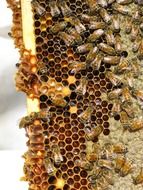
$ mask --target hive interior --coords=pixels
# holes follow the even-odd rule
[[[21,57],[16,76],[16,85],[17,89],[26,93],[28,97],[32,99],[37,98],[39,101],[40,112],[31,114],[21,119],[20,127],[24,127],[26,131],[28,151],[24,155],[25,160],[24,169],[25,176],[23,179],[29,182],[29,190],[67,190],[110,189],[114,183],[112,179],[115,172],[124,177],[132,172],[132,166],[131,161],[126,158],[127,149],[125,145],[120,143],[116,145],[111,142],[100,145],[99,139],[110,134],[110,118],[112,117],[123,125],[124,132],[128,131],[132,132],[137,131],[143,128],[142,112],[142,108],[143,92],[135,85],[141,75],[141,71],[143,55],[143,25],[142,21],[143,17],[143,8],[140,2],[136,3],[131,0],[117,0],[117,2],[112,2],[104,0],[98,1],[76,0],[60,1],[38,0],[40,1],[33,0],[31,4],[33,13],[36,50],[36,55],[32,55],[30,50],[25,50],[22,40],[22,30],[20,20],[17,24],[17,17],[21,18],[20,2],[14,2],[8,1],[13,11],[13,20],[14,24],[12,32],[12,36],[15,40],[16,46],[20,48]],[[94,47],[98,48],[94,54]],[[132,180],[136,184],[137,180]],[[19,34],[15,32],[19,30]]]

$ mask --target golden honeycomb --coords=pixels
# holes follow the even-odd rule
[[[132,173],[133,168],[132,162],[127,156],[128,151],[125,145],[121,143],[111,143],[109,138],[109,142],[101,144],[98,140],[110,135],[110,119],[114,118],[115,122],[120,122],[123,127],[123,132],[127,131],[132,132],[138,131],[143,128],[143,119],[137,115],[142,113],[142,109],[143,91],[134,86],[141,74],[143,54],[143,3],[139,0],[135,1],[131,0],[69,0],[65,1],[59,0],[32,0],[31,3],[34,24],[33,27],[35,43],[35,50],[36,54],[34,55],[31,49],[25,49],[23,41],[21,46],[16,42],[17,47],[21,49],[21,56],[16,77],[16,89],[25,92],[28,98],[38,100],[39,111],[34,111],[27,116],[23,117],[20,123],[20,128],[25,128],[28,139],[27,143],[28,149],[23,156],[25,160],[24,169],[25,177],[21,178],[29,182],[29,190],[87,190],[91,189],[96,190],[101,190],[110,189],[114,184],[113,173],[118,173],[119,176],[124,177]],[[21,13],[20,1],[16,1],[12,2],[7,0],[15,15],[18,9]],[[142,170],[139,175],[139,183],[138,176],[133,180],[135,185],[143,182]],[[12,29],[12,36],[16,41],[19,35]],[[22,28],[20,28],[20,35],[22,32]]]

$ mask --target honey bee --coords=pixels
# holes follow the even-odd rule
[[[108,99],[111,100],[118,98],[121,94],[122,93],[122,89],[118,88],[119,89],[114,89],[114,90],[108,93]]]
[[[133,178],[133,182],[135,185],[142,184],[143,182],[143,168],[141,168],[139,174],[135,177],[131,177]]]
[[[136,99],[143,101],[143,91],[141,90],[137,90],[134,88],[133,87],[132,92],[133,96],[137,98]]]
[[[76,42],[76,44],[81,44],[82,42],[82,38],[78,32],[73,28],[69,28],[68,31],[69,34],[74,37],[74,43],[73,46]]]
[[[106,74],[106,76],[111,82],[114,86],[117,86],[121,84],[121,78],[118,76],[114,74],[110,71],[106,71],[105,76]]]
[[[124,111],[125,111],[130,118],[134,118],[135,114],[133,108],[132,107],[132,103],[123,102],[125,103],[121,105],[121,106],[123,110]]]
[[[109,190],[108,184],[109,185],[105,178],[103,177],[105,176],[102,176],[97,180],[96,185],[97,183],[97,189],[100,190]]]
[[[86,32],[86,30],[85,26],[81,23],[79,19],[74,17],[65,17],[65,21],[70,23],[71,25],[75,27],[76,31],[80,34],[82,34],[85,30]]]
[[[60,15],[60,11],[57,5],[56,1],[50,0],[49,5],[51,11],[50,12],[52,16],[52,17],[56,17]]]
[[[114,179],[112,173],[108,170],[103,170],[103,176],[108,183],[108,184],[113,185],[114,185]]]
[[[107,1],[109,5],[110,4],[111,4],[115,2],[117,0],[109,0]]]
[[[143,39],[142,38],[139,48],[138,53],[138,57],[141,61],[143,58]]]
[[[130,34],[132,29],[132,21],[131,17],[126,17],[125,24],[125,32],[128,34]]]
[[[111,116],[115,116],[116,115],[119,113],[120,113],[121,109],[121,105],[120,107],[121,103],[120,100],[116,99],[113,104],[112,110],[110,111],[112,111]]]
[[[106,24],[111,24],[112,20],[111,16],[109,15],[106,9],[102,8],[100,9],[99,10],[99,14],[103,20]]]
[[[95,30],[101,29],[105,29],[106,25],[104,22],[94,21],[90,21],[89,28]]]
[[[100,125],[98,126],[97,126],[93,128],[89,131],[85,134],[87,135],[85,135],[87,140],[90,141],[94,140],[94,138],[99,136],[102,132],[103,131],[103,127]]]
[[[103,55],[100,53],[98,53],[94,60],[89,64],[94,68],[92,69],[99,69],[101,65],[101,63],[103,59]]]
[[[53,155],[54,161],[56,165],[60,165],[61,163],[62,161],[63,163],[63,157],[60,152],[60,149],[58,145],[53,145],[51,149],[53,151]]]
[[[130,127],[130,121],[128,116],[126,112],[125,111],[121,111],[120,114],[120,121],[125,131],[126,130]]]
[[[132,69],[128,66],[130,66],[129,61],[130,60],[125,59],[121,59],[120,63],[119,63],[115,69],[114,68],[115,73],[121,74],[125,72],[125,71],[129,71]]]
[[[133,15],[133,23],[138,24],[142,23],[141,22],[141,15],[139,10],[136,10],[134,14]]]
[[[134,53],[138,52],[140,45],[141,41],[141,37],[139,36],[137,36],[132,46],[132,50]]]
[[[66,100],[62,97],[54,96],[52,99],[53,104],[57,105],[55,106],[65,107],[67,104]]]
[[[86,159],[77,159],[79,160],[75,160],[75,165],[82,168],[83,169],[90,171],[93,169],[93,163],[88,162]]]
[[[113,15],[112,20],[112,27],[113,31],[117,33],[120,32],[120,24],[118,15]]]
[[[118,56],[104,56],[103,61],[105,63],[107,63],[111,65],[116,65],[120,63],[120,57]]]
[[[89,53],[87,55],[86,61],[87,63],[91,63],[94,59],[96,56],[98,52],[98,49],[95,45],[95,47],[91,49]]]
[[[54,34],[55,34],[65,29],[67,25],[67,22],[63,21],[61,22],[59,22],[54,25],[50,28],[50,32]]]
[[[130,13],[128,8],[124,6],[117,3],[114,3],[112,6],[113,10],[114,10],[120,13],[120,14],[127,15],[131,15],[128,13]]]
[[[32,123],[32,120],[30,116],[26,116],[21,119],[19,124],[19,128],[25,128],[31,121]]]
[[[118,54],[120,54],[122,51],[122,45],[121,36],[118,34],[116,34],[115,39],[115,49]]]
[[[133,88],[133,73],[131,72],[126,72],[124,76],[124,80],[123,80],[125,85],[129,86],[129,87]]]
[[[83,123],[87,123],[90,119],[91,115],[93,111],[94,110],[92,106],[88,106],[90,107],[87,107],[85,111],[82,112],[79,116],[81,122]]]
[[[69,69],[70,69],[72,73],[76,73],[80,71],[81,70],[86,69],[86,62],[81,62],[72,60],[70,61],[69,62]]]
[[[136,1],[139,5],[143,5],[143,4],[142,0],[136,0]]]
[[[94,42],[98,39],[104,34],[104,30],[100,29],[95,30],[91,35],[90,33],[90,35],[87,39],[88,42]]]
[[[98,160],[99,156],[97,154],[93,153],[90,153],[86,155],[86,159],[90,162],[96,162]]]
[[[51,176],[55,175],[56,171],[56,169],[49,158],[46,158],[45,161],[45,165],[48,175]]]
[[[101,7],[106,8],[108,5],[107,1],[105,0],[97,0],[97,2]]]
[[[76,92],[80,94],[85,95],[87,87],[87,78],[86,77],[82,77],[80,81],[80,85],[76,88]]]
[[[120,176],[124,177],[130,173],[132,172],[132,162],[130,162],[130,161],[126,159],[125,163],[123,165],[120,170]]]
[[[138,62],[138,60],[135,56],[135,58],[132,58],[131,61],[132,62],[131,67],[132,72],[134,77],[138,77],[139,75],[140,73],[141,75],[140,66]]]
[[[107,43],[107,44],[111,45],[111,46],[115,44],[115,40],[112,30],[107,30],[105,36]]]
[[[101,159],[112,160],[114,159],[115,155],[113,152],[112,144],[110,143],[105,143],[104,147],[100,154],[100,157]]]
[[[138,119],[134,119],[131,124],[129,128],[130,133],[131,132],[134,132],[139,130],[143,128],[143,119],[141,118],[136,118]]]
[[[138,25],[133,24],[132,27],[130,35],[130,39],[133,43],[135,41],[139,33],[139,29]]]
[[[67,17],[72,15],[72,11],[71,10],[68,6],[66,2],[62,0],[59,0],[59,6],[63,15],[66,17],[67,15]]]
[[[117,0],[117,3],[122,5],[126,5],[132,3],[134,1],[132,0]]]
[[[122,102],[132,103],[130,102],[132,102],[132,98],[129,88],[126,86],[125,85],[122,89]]]
[[[114,168],[116,173],[119,173],[121,169],[124,165],[126,161],[126,160],[125,156],[117,156],[115,159],[115,167]]]
[[[128,151],[127,147],[126,147],[122,144],[114,144],[113,146],[112,144],[113,151],[114,153],[119,154],[126,154]]]
[[[38,0],[32,0],[31,2],[33,9],[35,9],[37,14],[40,16],[44,16],[46,12],[45,8],[41,6]]]
[[[115,49],[107,44],[103,43],[100,43],[98,46],[99,49],[103,52],[109,55],[116,55],[116,53]]]
[[[98,3],[97,5],[97,0],[87,0],[88,5],[90,9],[90,12],[93,13],[97,11],[98,11],[99,7]]]
[[[87,43],[83,44],[77,47],[76,51],[78,52],[76,53],[84,53],[89,52],[92,48],[93,50],[93,44],[91,43]]]
[[[98,20],[97,19],[97,17],[95,16],[91,16],[87,14],[81,14],[80,19],[85,22],[90,22]]]
[[[113,168],[113,164],[111,160],[99,159],[98,162],[98,166],[101,166],[99,167],[107,169],[112,170]]]
[[[67,46],[69,46],[73,45],[74,41],[74,37],[70,35],[65,32],[59,32],[59,34],[58,34],[60,38],[64,41]]]
[[[96,168],[94,165],[94,172],[93,170],[92,175],[90,175],[89,174],[88,179],[91,184],[94,184],[98,178],[99,179],[102,175],[103,171],[101,168],[101,167],[96,166]]]

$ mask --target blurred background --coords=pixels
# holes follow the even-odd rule
[[[26,115],[26,97],[24,93],[18,92],[17,93],[15,89],[15,85],[14,76],[16,71],[16,67],[15,65],[19,60],[19,55],[18,50],[14,48],[13,40],[8,36],[8,32],[10,32],[10,29],[12,21],[12,13],[10,9],[7,6],[6,0],[1,0],[0,3],[0,12],[1,16],[0,21],[0,150],[9,149],[24,149],[26,140],[25,138],[24,131],[19,129],[18,126],[19,121],[22,116]]]

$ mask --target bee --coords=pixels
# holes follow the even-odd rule
[[[113,104],[112,110],[110,111],[112,111],[111,116],[115,116],[116,115],[119,113],[120,113],[121,109],[121,105],[120,107],[121,103],[120,100],[116,99]]]
[[[96,30],[101,29],[105,29],[106,25],[105,22],[93,21],[91,21],[89,25],[89,29]]]
[[[132,88],[133,88],[133,73],[129,71],[125,73],[123,83],[128,86]]]
[[[99,49],[103,52],[109,55],[116,55],[116,53],[115,49],[107,44],[103,43],[100,43],[98,46]]]
[[[132,3],[134,1],[132,0],[117,0],[117,3],[122,5],[126,5]]]
[[[99,159],[98,161],[98,165],[99,167],[111,170],[113,169],[113,164],[111,160]]]
[[[143,119],[141,118],[137,118],[139,119],[134,119],[131,124],[129,128],[130,133],[131,132],[134,132],[139,130],[143,128]]]
[[[68,31],[68,35],[69,33],[72,37],[73,35],[74,41],[73,45],[76,44],[81,44],[82,42],[82,38],[78,32],[73,28],[69,28]]]
[[[64,41],[67,46],[69,46],[73,45],[74,41],[74,37],[70,35],[65,32],[59,32],[59,34],[58,34],[60,38]]]
[[[100,125],[98,126],[97,126],[93,128],[89,131],[85,134],[87,135],[85,135],[87,140],[90,141],[94,140],[94,138],[99,136],[102,132],[103,131],[103,127]]]
[[[19,124],[19,128],[25,128],[28,124],[32,122],[32,120],[31,116],[26,116],[21,119]]]
[[[102,176],[103,172],[104,171],[100,168],[102,167],[98,167],[97,165],[93,167],[95,168],[94,169],[91,176],[90,174],[88,177],[89,182],[92,184],[94,184],[96,180],[100,178]]]
[[[80,94],[85,95],[87,88],[87,82],[88,84],[87,79],[86,77],[82,77],[80,81],[80,85],[76,88],[76,92]]]
[[[130,173],[132,172],[132,162],[130,162],[130,161],[126,159],[125,163],[123,165],[120,170],[120,176],[124,177]]]
[[[112,20],[111,16],[109,15],[106,9],[102,8],[100,9],[99,10],[99,14],[103,20],[106,24],[111,24]]]
[[[92,69],[99,69],[101,65],[101,63],[103,59],[103,55],[100,53],[98,53],[94,60],[89,64],[94,68]]]
[[[106,71],[105,75],[111,82],[114,86],[117,86],[121,84],[121,78],[110,71]]]
[[[132,107],[132,103],[130,103],[124,102],[121,106],[123,110],[124,111],[125,111],[130,118],[134,118],[135,114],[133,108]]]
[[[115,39],[115,49],[118,54],[120,54],[122,51],[122,45],[121,36],[118,34],[116,34]]]
[[[52,99],[53,104],[57,105],[55,106],[65,107],[67,104],[66,100],[62,97],[54,96]]]
[[[89,52],[92,48],[93,50],[93,44],[91,43],[85,43],[85,44],[78,46],[76,50],[78,54],[79,53],[84,53]]]
[[[122,59],[118,56],[104,56],[103,61],[105,63],[107,63],[111,65],[116,65],[120,63],[120,59]]]
[[[133,178],[133,182],[135,185],[142,184],[143,182],[143,168],[141,168],[139,174],[135,177],[131,177]]]
[[[125,156],[117,156],[115,159],[115,164],[114,168],[116,173],[119,173],[121,169],[124,165],[126,161],[126,160]]]
[[[83,169],[90,171],[93,169],[93,163],[89,162],[85,159],[78,159],[76,160],[75,161],[75,165]]]
[[[90,9],[91,14],[92,13],[96,13],[94,12],[98,11],[99,7],[98,3],[97,5],[97,0],[87,0],[88,5]]]
[[[91,63],[94,59],[96,56],[98,52],[98,49],[95,45],[95,47],[91,49],[89,53],[87,55],[86,61],[87,63]]]
[[[97,184],[97,189],[100,190],[109,190],[109,186],[108,188],[109,185],[105,178],[103,177],[105,176],[101,176],[98,180],[96,184]]]
[[[139,48],[138,53],[138,57],[141,61],[143,58],[143,39],[142,38]]]
[[[46,158],[45,161],[45,165],[48,175],[51,176],[55,175],[56,171],[56,169],[49,158]]]
[[[134,14],[133,15],[133,23],[138,24],[142,23],[141,22],[141,15],[139,10],[136,10]]]
[[[52,16],[52,17],[56,17],[60,15],[60,11],[57,5],[56,1],[54,1],[50,0],[49,5],[49,6],[51,10],[51,12],[50,12]]]
[[[53,155],[54,161],[56,165],[60,165],[61,163],[62,161],[63,163],[63,157],[60,152],[60,149],[58,145],[53,145],[51,149],[53,151]]]
[[[125,71],[129,71],[132,69],[128,66],[130,66],[129,61],[130,60],[125,59],[121,59],[120,63],[119,63],[115,69],[114,68],[115,73],[120,74],[124,73]]]
[[[143,4],[142,0],[136,0],[136,1],[139,5],[143,5]]]
[[[111,45],[111,46],[115,44],[115,40],[112,30],[107,30],[105,36],[107,43],[107,44]]]
[[[130,102],[132,102],[132,98],[129,88],[126,86],[125,85],[122,89],[122,102],[132,103]]]
[[[110,143],[105,143],[103,150],[100,155],[100,157],[101,159],[112,160],[114,159],[115,155],[113,152],[112,144]]]
[[[131,63],[131,68],[133,75],[133,76],[137,78],[139,75],[140,74],[141,74],[140,70],[140,66],[138,62],[138,59],[135,57],[131,59],[132,65]]]
[[[101,7],[106,8],[108,5],[107,1],[105,0],[97,0],[97,2]]]
[[[114,180],[113,176],[109,170],[103,170],[103,176],[108,183],[108,184],[113,185],[114,185]]]
[[[137,36],[132,46],[132,50],[134,53],[138,52],[141,42],[141,37],[139,36]]]
[[[37,14],[40,16],[44,16],[46,12],[45,8],[41,6],[38,0],[32,0],[31,2],[33,9],[35,9]]]
[[[107,0],[108,4],[111,4],[115,2],[117,0]]]
[[[121,95],[122,91],[122,89],[118,88],[119,89],[114,89],[114,90],[108,93],[108,98],[109,100],[113,100],[117,98]]]
[[[97,17],[95,16],[91,16],[87,14],[81,14],[80,19],[85,22],[90,22],[98,20],[97,19]]]
[[[82,34],[85,30],[86,32],[86,30],[85,26],[81,23],[79,19],[74,17],[65,17],[65,21],[70,23],[71,25],[75,27],[76,31],[80,34]]]
[[[97,154],[93,153],[90,153],[86,155],[86,159],[90,162],[96,162],[98,160],[99,156]]]
[[[66,2],[62,0],[59,0],[59,6],[63,15],[66,17],[67,15],[67,17],[72,15],[72,11],[71,10],[68,6]]]
[[[113,15],[112,18],[112,27],[113,31],[117,33],[120,32],[120,23],[118,15]]]
[[[130,127],[130,121],[128,116],[126,112],[125,111],[121,111],[120,114],[120,121],[125,131],[126,130]]]
[[[86,69],[86,62],[81,62],[72,60],[70,61],[69,62],[69,69],[70,69],[72,73],[76,73],[80,71],[81,70]]]
[[[90,119],[91,115],[93,111],[94,110],[92,106],[88,106],[90,107],[87,107],[85,111],[82,112],[79,116],[81,122],[83,123],[87,123]]]
[[[143,21],[140,25],[140,30],[143,31]]]
[[[91,34],[90,35],[87,39],[88,42],[94,42],[98,39],[104,34],[104,30],[100,29],[99,29],[97,30],[96,30]]]
[[[125,32],[128,34],[130,34],[132,29],[132,21],[131,17],[126,17],[125,24]]]
[[[67,25],[67,22],[63,21],[61,22],[59,22],[54,25],[50,28],[50,32],[54,34],[55,34],[65,29]]]
[[[143,101],[143,91],[141,90],[137,90],[133,88],[132,91],[133,96],[137,98],[136,99]]]
[[[128,150],[123,144],[114,144],[113,146],[112,144],[113,152],[116,154],[125,154],[129,151]]]
[[[130,13],[128,8],[124,6],[117,3],[114,3],[112,6],[113,10],[114,10],[120,13],[121,14],[125,15],[129,15],[129,13]]]
[[[130,35],[130,39],[133,43],[135,41],[139,33],[139,27],[137,25],[133,24],[132,27]]]

